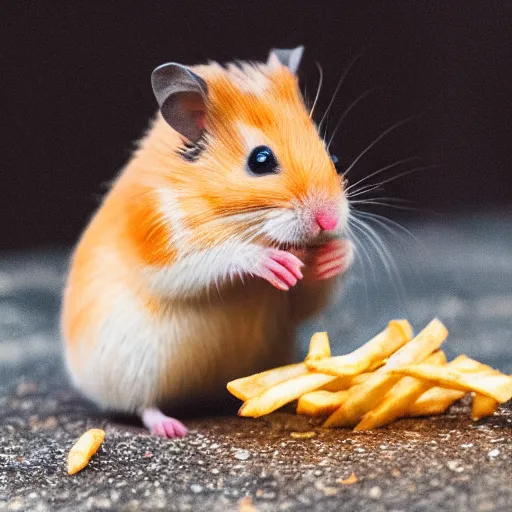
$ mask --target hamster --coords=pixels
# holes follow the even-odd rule
[[[74,386],[102,409],[138,415],[151,434],[170,438],[184,436],[188,430],[179,420],[165,415],[174,409],[199,404],[225,392],[227,381],[289,362],[293,356],[293,339],[298,324],[325,307],[336,280],[352,263],[352,245],[344,237],[349,209],[343,181],[302,99],[296,75],[304,48],[273,49],[265,63],[237,62],[221,66],[215,62],[189,67],[172,62],[156,68],[150,78],[159,109],[129,162],[114,183],[80,239],[72,256],[64,292],[61,320],[66,366]]]

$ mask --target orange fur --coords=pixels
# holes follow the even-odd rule
[[[177,190],[177,199],[183,215],[183,228],[189,237],[190,249],[211,247],[246,228],[235,221],[222,223],[217,221],[232,214],[276,208],[291,208],[292,203],[304,201],[312,191],[321,191],[323,199],[329,200],[340,195],[343,185],[303,104],[296,77],[283,67],[254,66],[246,64],[242,71],[211,64],[191,68],[208,83],[208,99],[205,123],[207,132],[205,152],[197,162],[186,162],[175,152],[181,144],[180,138],[158,114],[149,133],[142,141],[133,158],[115,184],[83,235],[75,251],[65,293],[62,319],[63,333],[67,343],[72,347],[81,340],[94,344],[97,330],[116,300],[116,295],[131,290],[150,315],[158,315],[162,309],[159,299],[148,291],[142,271],[146,267],[167,267],[182,256],[173,243],[172,227],[165,220],[157,192],[163,189]],[[241,127],[262,131],[266,143],[273,149],[281,167],[281,173],[260,179],[245,173],[245,163],[248,153]],[[240,75],[267,84],[264,94],[241,90],[238,86]]]

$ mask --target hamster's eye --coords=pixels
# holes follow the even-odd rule
[[[247,164],[250,171],[256,175],[263,175],[276,173],[278,168],[278,163],[271,149],[266,146],[258,146],[252,150],[248,158]]]
[[[341,166],[339,160],[337,156],[333,154],[330,154],[331,159],[335,167],[338,174],[342,174],[342,171]]]

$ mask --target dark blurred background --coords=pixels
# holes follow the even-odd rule
[[[387,183],[384,191],[375,191],[372,196],[408,199],[421,216],[480,210],[507,211],[512,205],[511,85],[512,81],[512,1],[495,2],[382,2],[242,1],[235,2],[187,1],[137,2],[17,2],[3,8],[0,48],[2,71],[0,86],[2,117],[0,244],[3,249],[73,244],[107,188],[105,184],[115,176],[130,157],[134,141],[142,135],[156,107],[149,81],[153,67],[170,60],[191,64],[208,60],[265,59],[271,46],[290,47],[305,43],[306,50],[300,75],[307,97],[313,97],[318,81],[317,60],[324,70],[324,83],[317,113],[322,114],[347,63],[364,49],[339,92],[329,117],[331,129],[350,102],[369,88],[378,87],[349,113],[332,146],[345,167],[387,127],[411,115],[421,115],[390,133],[365,155],[350,173],[351,182],[399,159],[417,155],[421,159],[390,170],[384,177],[393,177],[417,165],[438,165]],[[381,209],[388,218],[404,215],[408,210]]]

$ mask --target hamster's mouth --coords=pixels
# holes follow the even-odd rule
[[[299,252],[303,251],[307,249],[309,244],[301,243],[280,243],[276,245],[276,249],[277,248],[281,250],[294,253],[295,252]]]
[[[319,235],[315,237],[308,240],[304,240],[292,243],[290,242],[278,242],[277,247],[282,250],[289,251],[297,251],[304,250],[309,248],[323,245],[332,240],[340,237],[340,235],[336,233],[330,232],[324,232]]]

